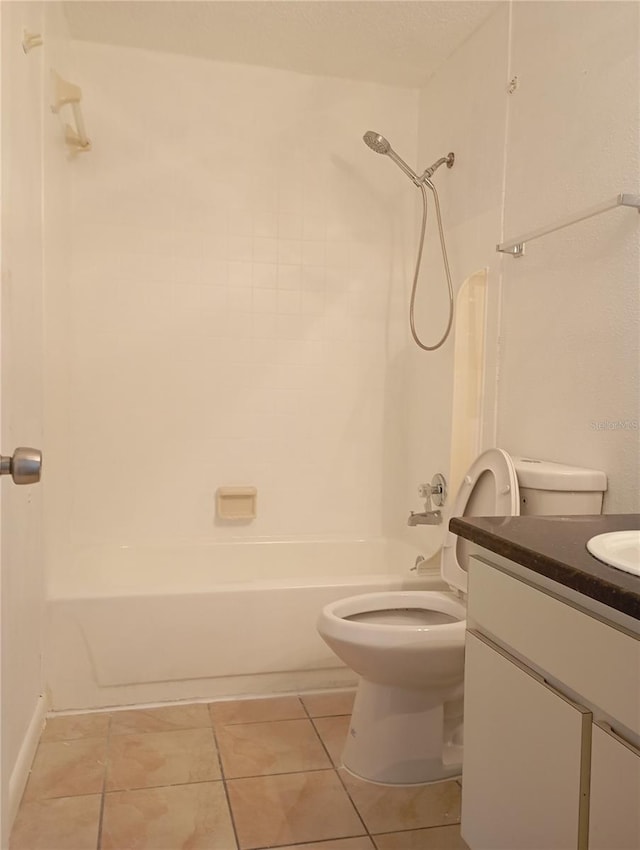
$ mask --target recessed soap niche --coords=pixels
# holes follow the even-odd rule
[[[257,487],[233,487],[225,486],[217,489],[216,496],[216,515],[218,519],[228,521],[247,521],[255,519],[257,514]]]

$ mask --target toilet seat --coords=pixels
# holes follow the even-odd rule
[[[378,645],[387,647],[405,645],[408,639],[415,639],[425,643],[455,643],[464,641],[466,609],[463,603],[450,594],[433,591],[394,591],[386,593],[369,593],[338,600],[324,607],[321,614],[323,634],[338,639],[349,640],[356,636],[370,646]],[[385,624],[347,619],[356,615],[385,610],[390,611],[402,609],[421,609],[427,612],[438,612],[454,618],[453,622],[434,624]]]
[[[517,516],[520,512],[519,490],[516,469],[510,457],[505,451],[496,448],[488,450],[479,455],[469,468],[457,493],[451,517],[476,516]],[[448,528],[444,539],[441,561],[441,574],[444,581],[451,587],[464,593],[467,591],[468,543]]]

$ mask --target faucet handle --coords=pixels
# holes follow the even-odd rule
[[[433,503],[439,507],[445,503],[447,494],[447,483],[445,477],[440,473],[436,473],[433,477],[430,484],[426,483],[419,485],[418,490],[418,495],[429,503],[433,497]]]

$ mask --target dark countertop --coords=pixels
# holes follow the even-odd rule
[[[634,618],[640,620],[640,577],[612,567],[593,557],[586,548],[586,541],[596,535],[614,531],[640,529],[640,514],[569,516],[461,517],[450,519],[450,529],[456,534],[582,594]]]

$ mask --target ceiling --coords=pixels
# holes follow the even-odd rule
[[[417,87],[426,81],[458,46],[469,37],[500,4],[497,0],[326,0],[163,0],[122,0],[107,2],[103,0],[71,0],[64,4],[72,38],[88,41],[167,52],[221,61],[271,67],[317,75],[338,77],[400,86]]]

